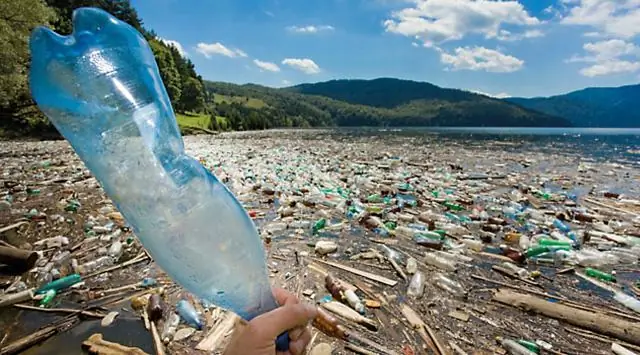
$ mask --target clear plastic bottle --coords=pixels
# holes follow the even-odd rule
[[[466,297],[467,293],[461,285],[457,282],[449,278],[442,274],[438,273],[433,276],[432,282],[438,287],[448,292],[456,297],[462,298]]]
[[[41,26],[33,31],[30,46],[32,59],[30,77],[32,95],[39,107],[68,141],[99,182],[154,259],[174,280],[196,296],[233,311],[248,320],[277,307],[268,281],[262,244],[251,219],[226,186],[196,160],[186,154],[170,101],[161,79],[152,51],[142,35],[130,26],[101,10],[93,8],[81,8],[74,11],[72,35],[61,36]]]
[[[418,271],[412,276],[411,280],[407,289],[407,296],[416,298],[421,297],[424,291],[425,277],[423,273]]]
[[[440,257],[433,253],[426,253],[423,261],[427,264],[431,265],[446,271],[454,271],[457,269],[456,262]]]
[[[622,304],[628,308],[638,313],[640,313],[640,300],[628,295],[621,292],[616,292],[614,295],[614,299]]]

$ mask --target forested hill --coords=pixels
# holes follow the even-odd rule
[[[145,28],[137,13],[128,0],[0,0],[0,41],[3,47],[0,53],[0,73],[7,73],[0,82],[0,132],[9,132],[22,135],[49,136],[57,134],[54,129],[39,111],[30,96],[27,77],[30,57],[28,43],[30,33],[37,26],[46,26],[61,34],[69,34],[72,30],[72,12],[79,7],[97,7],[105,10],[138,30],[149,42],[159,68],[160,73],[175,110],[179,112],[205,112],[206,93],[203,86],[202,78],[196,73],[194,65],[189,59],[182,56],[177,49],[162,42],[153,30]]]
[[[640,110],[637,109],[640,98],[640,84],[619,87],[607,88],[589,88],[561,95],[543,98],[509,98],[505,100],[542,112],[566,118],[576,127],[640,127]]]
[[[291,126],[536,126],[553,127],[570,125],[566,120],[526,109],[503,101],[456,89],[444,89],[431,84],[395,79],[377,79],[373,80],[340,80],[314,84],[305,84],[289,88],[277,89],[250,84],[242,85],[205,81],[205,87],[214,98],[216,115],[227,118],[227,123],[236,128],[258,127]]]

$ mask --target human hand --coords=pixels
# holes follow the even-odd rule
[[[309,323],[317,316],[317,310],[315,306],[301,303],[295,296],[283,289],[273,288],[274,296],[281,307],[254,318],[243,327],[237,327],[230,343],[226,348],[225,355],[271,355],[276,354],[275,343],[277,336],[288,330],[290,341],[288,351],[276,353],[280,355],[298,355],[303,353],[311,337]]]

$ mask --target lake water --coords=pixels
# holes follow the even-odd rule
[[[571,155],[578,155],[598,160],[636,164],[640,165],[640,128],[568,128],[474,127],[421,127],[417,128],[391,128],[387,129],[371,128],[341,128],[330,131],[334,134],[339,135],[362,136],[378,136],[382,139],[396,137],[411,137],[430,142],[434,140],[441,140],[443,144],[450,142],[463,143],[466,147],[483,146],[489,143],[503,144],[505,150],[550,152]]]

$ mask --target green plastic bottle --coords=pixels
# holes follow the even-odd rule
[[[616,282],[616,278],[615,275],[603,272],[599,270],[591,268],[586,268],[585,271],[586,275],[591,277],[605,281],[614,282]]]
[[[525,252],[525,256],[528,258],[533,257],[549,252],[550,250],[548,246],[537,246],[529,248]]]
[[[540,352],[540,349],[538,345],[536,343],[529,341],[521,339],[520,340],[516,340],[516,342],[533,352],[537,354],[541,353]]]
[[[51,289],[47,291],[46,292],[44,298],[42,298],[39,304],[40,307],[45,307],[49,305],[55,297],[57,293],[56,290],[52,289]]]
[[[369,195],[367,198],[367,202],[372,203],[380,203],[383,201],[382,197],[378,194],[372,194],[374,195]]]
[[[313,233],[315,234],[326,227],[326,219],[323,218],[319,220],[315,222],[315,223],[313,226]]]
[[[539,245],[544,246],[564,247],[571,248],[572,246],[573,245],[569,242],[562,241],[550,239],[540,239],[538,242]]]
[[[388,221],[384,223],[385,227],[389,230],[395,230],[397,227],[397,223],[393,221]]]
[[[73,274],[66,276],[57,280],[50,282],[34,292],[37,294],[41,294],[45,293],[50,290],[53,290],[57,292],[61,290],[65,289],[77,283],[82,281],[80,274]]]
[[[449,209],[453,211],[462,211],[465,209],[461,205],[449,202],[444,202],[443,205]]]

